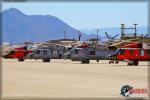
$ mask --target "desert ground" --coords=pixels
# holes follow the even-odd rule
[[[67,97],[72,98],[76,97],[81,98],[79,97],[84,98],[84,97],[89,98],[95,97],[100,98],[114,98],[123,98],[120,94],[120,90],[122,86],[127,84],[128,85],[132,86],[135,88],[148,88],[147,75],[148,63],[146,62],[140,62],[140,66],[127,66],[125,62],[121,62],[118,64],[108,64],[108,60],[103,60],[99,62],[93,61],[90,62],[90,64],[82,64],[79,62],[75,62],[68,60],[52,60],[48,63],[44,63],[40,60],[26,60],[23,62],[19,62],[15,59],[2,59],[2,96],[3,98],[20,97],[37,97],[58,98]]]

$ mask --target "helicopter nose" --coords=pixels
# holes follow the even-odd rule
[[[4,55],[1,57],[5,58],[8,58],[8,55]]]
[[[116,58],[116,55],[112,54],[113,55],[108,55],[107,58],[108,60],[112,60]]]
[[[110,60],[112,56],[110,55],[108,55],[107,58],[107,60]]]

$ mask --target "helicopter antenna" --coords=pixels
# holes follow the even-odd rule
[[[80,42],[81,38],[81,33],[78,29],[77,31],[78,35],[78,39]]]
[[[97,30],[97,42],[98,44],[99,36],[99,32],[98,34],[99,30],[98,28]]]
[[[66,31],[64,31],[64,39],[66,39]]]
[[[124,35],[125,36],[124,30],[125,28],[125,24],[121,24],[121,39]]]
[[[13,42],[12,41],[12,33],[10,33],[10,49],[12,49]]]
[[[107,32],[105,32],[105,33],[109,40],[111,39]]]
[[[134,36],[137,37],[137,27],[135,26],[139,25],[135,23],[134,25],[133,23],[135,31]]]

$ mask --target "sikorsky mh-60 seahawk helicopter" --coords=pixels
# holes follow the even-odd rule
[[[109,48],[117,48],[115,53],[112,54],[107,57],[109,59],[113,59],[108,63],[114,63],[114,61],[118,63],[120,62],[118,61],[123,61],[127,62],[127,65],[139,65],[139,61],[150,61],[150,46],[148,46],[149,40],[150,42],[150,36],[149,38],[147,37],[142,36],[144,35],[140,36],[137,36],[136,32],[136,25],[138,24],[134,24],[135,26],[134,28],[125,28],[124,24],[122,24],[122,36],[120,41],[118,43],[118,41],[113,43],[109,45]],[[135,31],[134,35],[131,36],[124,34],[124,29],[134,29]]]

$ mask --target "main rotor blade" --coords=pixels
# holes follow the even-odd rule
[[[105,32],[105,33],[109,40],[111,39],[107,32]]]
[[[118,36],[120,35],[118,34],[113,37],[111,38],[113,39],[117,37]]]

